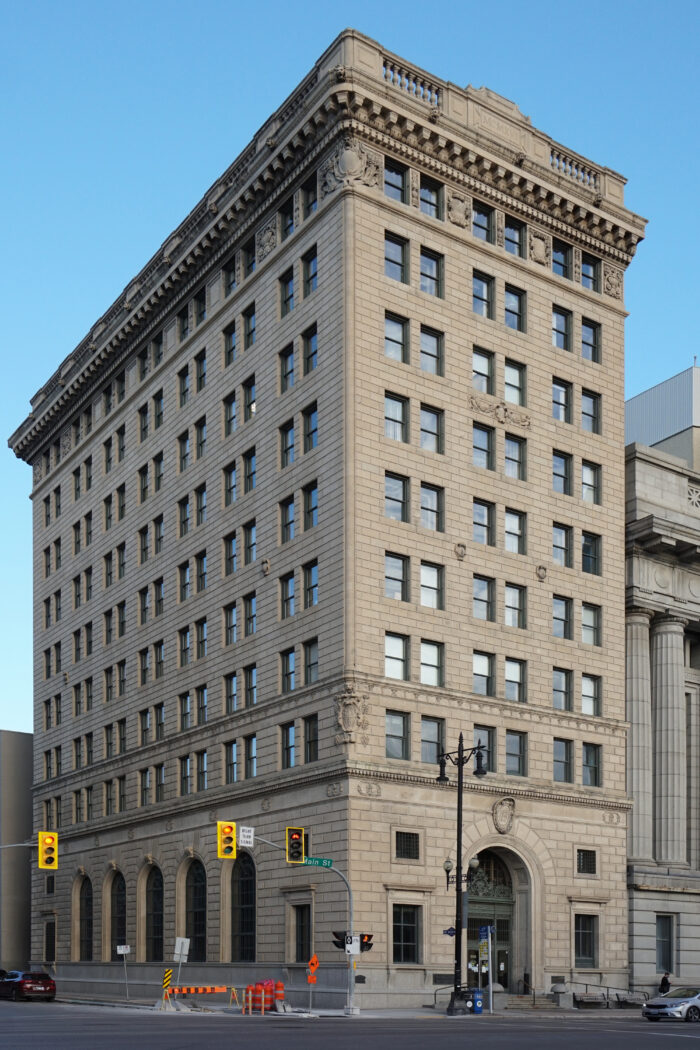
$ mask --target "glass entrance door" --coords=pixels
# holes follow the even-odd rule
[[[469,895],[467,929],[467,957],[466,982],[469,987],[485,987],[488,983],[488,964],[486,959],[479,961],[479,929],[484,926],[490,926],[496,931],[492,936],[492,968],[494,982],[500,983],[506,990],[510,990],[514,899],[510,874],[505,864],[494,852],[485,851],[479,855],[480,866],[476,871],[470,871],[467,883]]]

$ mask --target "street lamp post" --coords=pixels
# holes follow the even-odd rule
[[[439,784],[448,784],[449,780],[446,774],[446,764],[448,760],[457,767],[458,778],[457,785],[457,817],[456,872],[454,876],[456,895],[454,984],[447,1010],[448,1015],[464,1014],[468,1013],[462,987],[463,874],[462,865],[462,832],[463,808],[464,767],[474,755],[475,762],[474,776],[484,777],[487,771],[484,764],[484,746],[479,742],[475,747],[465,750],[463,736],[460,732],[457,752],[442,752],[438,758],[440,773],[436,779]],[[450,869],[445,861],[445,868],[448,885],[451,880]]]

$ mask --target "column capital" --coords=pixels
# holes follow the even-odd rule
[[[690,620],[675,613],[667,612],[669,613],[658,614],[654,615],[652,622],[652,631],[659,631],[664,630],[670,633],[682,633]]]
[[[625,614],[626,621],[636,621],[641,622],[646,621],[647,625],[650,623],[654,615],[655,615],[653,609],[635,606],[626,607]]]

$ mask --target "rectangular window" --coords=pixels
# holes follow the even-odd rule
[[[435,219],[443,219],[443,188],[441,184],[425,175],[421,175],[420,180],[419,201],[419,205],[421,212]]]
[[[313,482],[303,488],[304,514],[304,529],[307,530],[317,525],[318,521],[318,487],[316,482]]]
[[[179,471],[182,472],[187,469],[190,459],[190,448],[189,431],[184,431],[178,438],[178,461]]]
[[[409,442],[409,401],[405,398],[385,392],[384,403],[384,433],[387,438],[402,442]]]
[[[295,609],[295,600],[294,573],[291,572],[281,577],[279,581],[280,591],[280,618],[285,619],[293,617]]]
[[[553,738],[553,781],[558,782],[570,783],[573,782],[573,745],[571,740],[558,738]]]
[[[496,770],[496,730],[491,727],[480,725],[474,725],[473,734],[473,743],[474,747],[482,747],[483,766],[488,772],[492,772]]]
[[[491,546],[495,546],[495,504],[475,499],[473,501],[473,526],[472,537],[474,542]]]
[[[312,684],[318,680],[319,666],[319,659],[318,638],[313,638],[306,641],[303,646],[304,656],[304,685]]]
[[[572,419],[571,405],[572,403],[572,387],[569,382],[557,378],[553,378],[552,383],[552,418],[565,423],[571,423]]]
[[[472,614],[475,619],[487,621],[495,621],[495,583],[494,579],[478,575],[473,575],[473,584]]]
[[[473,653],[473,676],[472,689],[475,694],[479,695],[490,696],[494,696],[494,658],[492,654],[475,651]]]
[[[395,903],[392,907],[392,917],[393,963],[398,964],[420,964],[422,960],[422,906],[416,905]]]
[[[526,628],[526,598],[527,592],[525,587],[510,583],[505,583],[504,611],[504,621],[506,626],[514,627],[522,629]]]
[[[402,238],[387,232],[385,236],[384,265],[385,276],[403,283],[408,283],[408,242]]]
[[[408,321],[404,318],[386,313],[385,318],[384,350],[386,358],[403,363],[409,363],[409,347],[408,338],[409,326]]]
[[[573,531],[571,527],[558,523],[554,522],[552,533],[552,558],[554,563],[564,567],[572,567],[573,563],[572,552],[572,539]]]
[[[280,510],[280,542],[283,544],[290,541],[294,538],[295,530],[294,498],[293,495],[280,502],[279,506]]]
[[[253,303],[243,312],[244,334],[244,350],[252,348],[256,341],[256,316],[255,303]]]
[[[318,362],[318,340],[316,326],[314,326],[303,334],[303,366],[304,376],[316,369]]]
[[[206,551],[202,551],[195,557],[196,577],[196,588],[198,593],[199,593],[205,590],[207,585],[207,558]]]
[[[427,373],[442,376],[444,372],[444,334],[421,325],[420,334],[420,368]]]
[[[554,274],[567,278],[571,278],[571,264],[572,250],[569,245],[554,238],[552,246],[552,270]]]
[[[317,178],[315,172],[311,177],[302,187],[302,207],[304,219],[308,218],[317,210],[318,204]]]
[[[156,742],[165,739],[165,707],[164,703],[157,703],[154,708],[155,734]]]
[[[231,784],[236,783],[238,779],[237,756],[237,741],[233,740],[228,742],[224,745],[224,756],[225,778],[225,784]]]
[[[572,599],[558,595],[553,595],[552,604],[552,636],[564,639],[571,639],[573,635],[572,612]]]
[[[195,490],[196,525],[199,526],[205,523],[207,516],[207,499],[206,486],[202,485]]]
[[[311,926],[311,904],[293,904],[294,928],[294,960],[298,963],[308,960],[311,952],[312,935]]]
[[[555,710],[569,711],[572,710],[572,672],[567,669],[553,667],[552,672],[552,705]]]
[[[473,311],[480,316],[487,318],[493,318],[494,286],[493,278],[475,271],[473,273]]]
[[[401,680],[409,680],[409,640],[406,636],[390,633],[385,633],[385,650],[384,673],[386,677]]]
[[[596,258],[584,252],[582,255],[581,272],[581,283],[584,288],[598,292],[600,289],[600,261]]]
[[[444,256],[421,246],[420,257],[420,290],[430,295],[438,297],[444,297]]]
[[[188,403],[190,391],[189,368],[186,366],[178,372],[178,395],[179,407],[183,407]]]
[[[406,166],[388,158],[385,158],[384,173],[384,192],[386,196],[393,200],[403,203],[408,203],[408,170]]]
[[[237,700],[237,674],[235,671],[228,674],[224,677],[225,709],[226,714],[234,713],[238,709]]]
[[[206,418],[203,417],[195,423],[195,446],[196,458],[199,459],[205,454],[207,437]]]
[[[294,352],[293,345],[291,344],[281,351],[278,356],[279,362],[280,393],[284,393],[289,390],[294,386]]]
[[[581,329],[582,335],[581,351],[583,359],[598,363],[600,362],[600,347],[601,343],[600,330],[600,325],[595,322],[582,318],[582,325]]]
[[[440,532],[444,532],[444,490],[440,487],[435,486],[422,482],[420,489],[420,523],[424,528]]]
[[[599,646],[602,644],[602,611],[600,606],[583,602],[582,607],[582,643]]]
[[[245,750],[245,778],[248,779],[254,778],[257,774],[257,742],[256,735],[252,734],[244,738]]]
[[[420,568],[420,603],[423,607],[437,609],[444,609],[444,571],[442,566],[422,561]]]
[[[254,519],[243,526],[244,536],[244,564],[250,564],[256,561],[256,524]]]
[[[306,453],[317,447],[318,443],[318,414],[316,402],[306,408],[302,413],[303,427],[304,452]]]
[[[283,318],[294,309],[294,283],[293,272],[291,269],[282,275],[279,281],[280,307],[280,313]]]
[[[140,469],[138,474],[139,488],[139,499],[140,503],[145,502],[148,497],[149,491],[149,473],[148,466],[145,466]]]
[[[593,969],[598,967],[598,915],[591,915],[575,914],[574,919],[575,967],[579,969]]]
[[[595,534],[583,531],[582,534],[582,571],[588,573],[597,575],[601,575],[602,570],[601,557],[601,537]]]
[[[139,561],[141,565],[149,559],[149,531],[148,526],[145,526],[140,529],[138,534],[139,538]]]
[[[675,915],[656,914],[655,918],[656,932],[656,972],[661,973],[674,973],[674,937]]]
[[[513,217],[506,215],[505,220],[504,243],[505,248],[508,253],[517,257],[524,257],[525,251],[525,227],[523,223]]]
[[[443,719],[424,716],[421,719],[421,761],[426,763],[437,764],[439,756],[444,752],[444,739],[445,725]]]
[[[280,237],[282,241],[286,240],[294,231],[294,206],[293,197],[291,197],[282,204],[279,211],[280,221]]]
[[[196,693],[197,721],[198,725],[206,724],[208,720],[208,690],[206,685],[197,686]]]
[[[295,764],[295,729],[294,722],[284,723],[280,728],[281,740],[281,769],[287,769],[293,768]]]
[[[595,716],[600,716],[601,712],[601,677],[588,674],[582,674],[581,679],[581,708],[583,714]]]
[[[243,600],[244,612],[244,635],[247,637],[253,635],[256,631],[256,593],[252,592],[244,596]]]
[[[303,292],[305,298],[317,289],[318,283],[318,260],[316,247],[315,246],[305,254],[302,261],[303,275]]]
[[[305,717],[303,721],[304,729],[304,762],[307,763],[317,761],[319,756],[318,739],[318,714],[313,714]]]
[[[163,481],[164,461],[162,453],[155,456],[153,460],[153,469],[154,491],[159,492],[162,487]]]
[[[565,310],[557,307],[553,307],[552,314],[552,345],[557,348],[567,351],[571,351],[571,327],[572,319],[570,311]]]
[[[224,343],[224,367],[231,365],[236,359],[237,353],[237,332],[235,322],[226,328],[223,333]]]
[[[437,642],[421,639],[420,648],[420,682],[425,685],[438,687],[444,685],[444,645]]]
[[[180,725],[180,729],[183,731],[192,727],[193,723],[193,716],[190,693],[188,692],[179,695]]]
[[[407,860],[420,860],[420,835],[416,832],[396,831],[395,838],[395,858]]]
[[[291,648],[280,653],[281,687],[281,693],[287,693],[292,692],[295,688],[295,650]]]
[[[151,773],[150,769],[144,769],[139,772],[139,788],[140,804],[142,807],[150,804],[151,798]]]
[[[309,608],[318,604],[318,562],[314,560],[303,565],[304,593],[304,608]]]
[[[403,601],[409,601],[409,559],[403,556],[385,552],[385,582],[384,593],[387,598]]]
[[[420,412],[420,447],[424,450],[439,453],[444,453],[444,415],[443,411],[421,403]]]
[[[506,730],[506,774],[510,775],[523,776],[527,776],[527,734],[514,731]]]
[[[224,506],[230,506],[235,502],[237,493],[236,478],[236,464],[234,460],[231,464],[224,468],[223,474]]]
[[[526,293],[523,291],[508,285],[505,285],[505,310],[504,319],[506,326],[514,330],[523,332],[526,331]]]
[[[527,666],[525,661],[507,657],[505,660],[505,696],[507,700],[514,702],[526,703],[527,697]]]
[[[553,450],[552,457],[552,487],[554,492],[567,495],[572,495],[572,455],[558,450]]]
[[[398,475],[385,473],[385,498],[384,502],[385,516],[396,521],[405,522],[409,520],[409,479]]]
[[[401,712],[391,711],[386,711],[385,722],[385,753],[387,758],[407,760],[410,758],[410,716]]]
[[[601,504],[601,466],[584,460],[582,464],[582,499],[587,502],[595,504]]]
[[[488,243],[493,243],[495,234],[495,216],[493,208],[478,201],[473,201],[472,224],[472,234],[477,238]]]
[[[158,429],[162,425],[164,416],[164,404],[163,391],[159,390],[153,397],[153,407],[154,429]]]
[[[472,354],[472,385],[475,390],[482,393],[493,394],[493,374],[494,356],[492,352],[475,347],[474,346]]]
[[[526,529],[527,518],[525,513],[506,508],[505,513],[505,550],[511,552],[521,554],[527,553],[527,527]]]
[[[504,471],[506,476],[512,478],[520,480],[526,480],[527,475],[526,454],[527,444],[526,440],[507,433],[505,436],[505,448]]]
[[[186,666],[190,663],[190,631],[188,626],[179,631],[179,664],[181,667]]]
[[[197,659],[204,658],[207,654],[207,622],[205,618],[196,622],[196,655]]]
[[[179,759],[180,775],[180,795],[185,796],[189,795],[192,789],[191,778],[191,761],[190,756],[184,756]]]
[[[592,433],[599,434],[601,427],[601,399],[599,394],[583,389],[581,396],[581,425],[583,430]]]
[[[526,366],[510,360],[506,359],[504,375],[504,398],[506,402],[523,406],[526,404]]]
[[[243,266],[244,276],[249,276],[256,270],[256,258],[255,243],[254,239],[252,239],[244,245],[241,253]]]

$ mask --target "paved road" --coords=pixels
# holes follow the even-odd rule
[[[313,1019],[290,1017],[250,1018],[224,1014],[169,1014],[115,1007],[88,1007],[56,1003],[12,1003],[0,1001],[0,1047],[4,1050],[135,1050],[219,1050],[233,1046],[265,1050],[357,1050],[358,1044],[383,1050],[454,1050],[480,1046],[492,1050],[603,1050],[700,1050],[700,1026],[681,1023],[648,1023],[633,1013],[602,1015],[582,1014],[535,1017],[530,1015],[454,1018],[425,1011],[392,1016],[328,1017]]]

